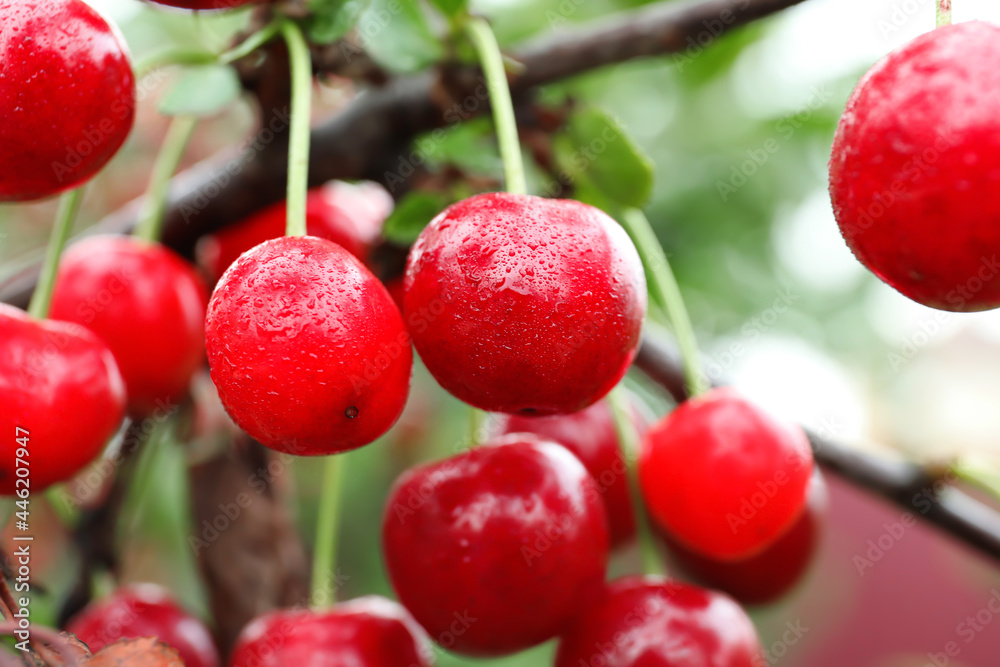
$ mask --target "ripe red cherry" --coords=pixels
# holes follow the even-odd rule
[[[877,276],[904,295],[927,306],[952,311],[975,311],[1000,307],[1000,265],[995,257],[1000,241],[1000,120],[996,111],[1000,103],[1000,72],[993,65],[1000,56],[1000,27],[975,21],[940,28],[921,36],[877,63],[863,78],[850,99],[836,133],[830,165],[830,191],[840,231],[857,258]]]
[[[764,663],[761,643],[752,622],[741,608],[725,595],[663,578],[647,576],[621,578],[609,584],[600,600],[587,608],[559,645],[554,667],[755,667]]]
[[[370,443],[388,430],[401,414],[408,394],[413,351],[399,312],[384,286],[352,255],[332,241],[311,237],[283,237],[262,243],[240,257],[224,274],[210,300],[206,324],[207,349],[212,378],[229,414],[248,434],[273,449],[299,455],[318,455],[350,450]]]
[[[608,514],[612,546],[619,546],[630,541],[635,536],[635,525],[626,464],[622,455],[610,407],[607,401],[602,400],[583,410],[573,414],[544,417],[506,416],[500,419],[499,432],[503,434],[518,433],[530,433],[565,446],[579,459],[594,479],[603,497]],[[648,426],[644,418],[634,409],[632,415],[633,424],[640,433],[644,433]]]
[[[209,631],[202,622],[179,607],[165,590],[152,583],[123,587],[108,598],[93,602],[68,622],[66,629],[88,645],[94,653],[122,639],[146,637],[154,637],[177,650],[187,667],[218,667],[220,659]]]
[[[393,207],[392,199],[383,187],[371,182],[356,184],[335,181],[310,191],[307,201],[307,231],[309,235],[328,239],[340,245],[368,265],[371,250],[378,239],[384,222]],[[199,265],[212,282],[216,281],[222,274],[242,253],[267,240],[283,236],[286,224],[286,204],[282,202],[266,209],[237,224],[202,238],[198,243],[196,254]]]
[[[124,236],[93,236],[74,244],[63,254],[57,275],[50,315],[53,319],[69,321],[84,325],[105,341],[114,354],[126,384],[130,415],[141,417],[166,408],[186,396],[191,378],[204,360],[204,320],[208,297],[206,287],[194,267],[162,245]]]
[[[0,79],[0,201],[18,201],[40,199],[79,185],[99,171],[122,146],[133,125],[136,93],[133,72],[124,42],[117,30],[82,0],[0,0],[0,60],[3,64],[3,75]]]
[[[791,529],[761,553],[744,560],[733,562],[723,562],[703,557],[681,546],[674,541],[668,540],[672,554],[683,569],[705,585],[723,591],[746,604],[765,604],[781,598],[797,584],[812,562],[828,505],[828,493],[822,477],[817,468],[809,482],[806,508]]]
[[[425,632],[399,604],[378,596],[370,596],[343,603],[328,611],[283,610],[267,613],[248,624],[238,639],[229,663],[230,667],[279,667],[316,665],[374,667],[432,667],[434,661],[430,642]]]
[[[599,400],[620,380],[635,356],[646,305],[645,277],[637,252],[623,229],[603,212],[579,202],[500,193],[473,196],[446,209],[424,229],[409,254],[405,277],[405,311],[417,351],[438,382],[456,397],[481,409],[497,412],[542,415],[573,413]]]
[[[150,0],[156,4],[169,6],[186,9],[197,10],[230,9],[254,3],[261,3],[271,1],[269,0]]]
[[[772,544],[792,526],[805,506],[806,490],[813,467],[813,456],[807,437],[800,427],[775,419],[729,389],[723,387],[687,401],[649,430],[644,439],[639,465],[641,487],[651,515],[672,538],[697,553],[726,562],[754,556]]]
[[[607,518],[594,482],[578,459],[562,446],[524,434],[503,437],[442,462],[412,469],[399,479],[389,494],[383,520],[383,552],[389,577],[402,603],[441,646],[463,654],[493,656],[517,652],[549,639],[561,632],[603,582],[608,552]]]
[[[0,304],[0,428],[7,436],[0,444],[0,495],[13,495],[22,487],[35,494],[55,483],[68,480],[99,455],[121,424],[125,407],[125,388],[111,352],[93,333],[75,324],[36,319],[13,307]],[[17,454],[25,444],[14,439],[26,434],[18,428],[27,430],[27,459]],[[28,473],[28,486],[16,484],[18,467]],[[27,466],[17,464],[19,457]]]

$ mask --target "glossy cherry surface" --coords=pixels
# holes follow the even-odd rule
[[[583,610],[580,618],[559,644],[555,667],[756,667],[765,663],[762,647],[752,622],[742,609],[727,596],[682,583],[657,577],[626,577],[610,583],[599,601]]]
[[[1000,27],[972,20],[928,32],[885,57],[864,76],[849,101],[836,133],[830,165],[830,192],[840,230],[856,257],[878,277],[908,297],[927,306],[952,311],[976,311],[1000,306],[1000,264],[995,255],[1000,241],[1000,117],[1000,71],[992,65],[1000,58]]]
[[[24,488],[34,495],[52,484],[68,480],[99,455],[122,423],[125,406],[125,388],[111,352],[93,333],[75,324],[35,319],[18,309],[0,303],[0,426],[9,436],[0,443],[0,495],[11,495]],[[26,442],[17,443],[14,438],[26,435],[17,429],[27,430],[27,459],[17,454]],[[28,475],[28,484],[17,485],[19,467]]]
[[[409,254],[404,282],[406,318],[418,353],[438,382],[453,395],[481,409],[497,412],[543,415],[575,412],[599,400],[623,377],[636,352],[646,305],[645,277],[637,252],[623,229],[603,212],[580,202],[491,192],[469,198],[446,209],[424,229]]]
[[[646,432],[639,461],[639,474],[643,494],[652,517],[672,538],[693,551],[720,560],[740,560],[759,553],[772,544],[796,522],[806,503],[806,490],[813,468],[813,456],[807,437],[800,427],[774,418],[728,388],[716,389],[684,403]]]
[[[143,584],[124,587],[108,598],[93,602],[68,622],[66,629],[88,645],[93,653],[122,639],[153,637],[176,649],[187,667],[218,667],[220,659],[208,629],[201,621],[189,614],[176,604],[167,591],[156,585]]]
[[[123,144],[133,125],[136,94],[133,72],[124,42],[117,30],[83,0],[0,0],[0,60],[3,64],[3,74],[0,78],[0,201],[20,201],[44,198],[81,184],[102,168]]]
[[[371,249],[380,236],[383,223],[393,208],[392,199],[385,189],[372,182],[356,184],[335,181],[310,191],[307,200],[307,231],[309,235],[327,239],[340,245],[368,265]],[[286,204],[282,202],[261,211],[240,223],[201,238],[198,244],[196,254],[199,266],[213,283],[244,252],[265,241],[284,235],[286,223]]]
[[[266,2],[270,0],[151,0],[152,3],[185,9],[201,10],[232,9],[250,4]]]
[[[211,373],[224,406],[237,424],[253,437],[273,449],[300,455],[319,455],[348,450],[370,443],[388,430],[401,414],[408,394],[412,361],[411,346],[399,312],[384,286],[352,255],[332,241],[311,237],[284,237],[266,242],[247,252],[225,272],[210,300],[206,324],[206,342]]]
[[[745,560],[730,562],[718,561],[701,556],[668,539],[668,544],[677,563],[702,584],[723,591],[745,604],[766,604],[781,598],[800,581],[813,560],[826,515],[828,503],[828,493],[821,474],[817,468],[810,481],[806,508],[792,527],[774,543],[762,552]]]
[[[516,415],[500,417],[498,430],[502,434],[519,433],[531,433],[565,446],[582,462],[595,481],[603,496],[608,515],[612,546],[620,546],[630,541],[635,536],[635,524],[625,460],[622,455],[609,403],[603,400],[577,413],[545,417],[529,417]],[[637,410],[632,411],[632,422],[641,436],[649,426]]]
[[[563,630],[603,582],[608,552],[607,517],[594,482],[578,459],[562,446],[525,434],[504,437],[440,462],[413,469],[399,478],[389,495],[383,519],[383,553],[389,577],[402,602],[441,647],[461,653],[486,656],[514,653],[551,638]]]
[[[204,361],[204,320],[207,304],[207,289],[194,267],[172,251],[161,245],[126,236],[93,236],[71,245],[62,257],[57,275],[50,315],[54,319],[76,322],[95,332],[113,352],[127,387],[129,413],[140,418],[156,411],[165,412],[187,394],[191,378]]]
[[[431,667],[434,663],[430,641],[424,631],[401,605],[381,597],[370,596],[341,603],[329,611],[293,610],[280,610],[258,617],[245,628],[238,639],[229,663],[230,667]]]

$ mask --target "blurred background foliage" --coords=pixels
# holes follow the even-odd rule
[[[1000,460],[1000,315],[947,315],[915,305],[876,280],[855,261],[837,233],[826,191],[826,166],[836,121],[857,78],[881,55],[933,26],[933,0],[809,0],[799,7],[681,54],[604,68],[545,89],[544,101],[598,107],[612,114],[655,163],[655,188],[646,210],[674,266],[714,378],[731,380],[769,408],[829,436],[890,455],[935,462],[970,452]],[[852,560],[900,514],[834,481],[834,510],[822,552],[808,580],[784,602],[753,613],[768,647],[777,646],[790,623],[801,622],[810,629],[804,640],[775,651],[774,665],[921,667],[952,638],[965,613],[974,615],[1000,584],[996,572],[923,525],[911,530],[890,555],[896,562],[860,576]],[[348,579],[341,597],[390,592],[382,571],[378,543],[381,506],[392,478],[417,461],[449,455],[464,438],[464,412],[418,367],[413,398],[402,421],[385,439],[350,456],[341,568]],[[165,433],[147,456],[152,459],[122,521],[127,579],[167,583],[194,611],[206,609],[188,539],[201,528],[189,525],[184,450]],[[223,49],[247,20],[247,13],[194,17],[186,13],[156,10],[135,0],[95,0],[121,27],[137,59],[175,44]],[[177,74],[143,84],[136,129],[125,148],[88,190],[81,229],[141,193],[167,122],[154,108]],[[490,17],[504,46],[643,4],[635,0],[480,0],[471,6]],[[371,51],[383,66],[398,72],[422,68],[446,51],[436,38],[446,21],[428,5],[413,5],[414,10],[373,34]],[[0,279],[40,253],[53,218],[54,202],[0,207]],[[455,162],[478,174],[499,177],[499,163],[487,120],[459,127],[432,154],[437,163]],[[185,161],[188,165],[241,142],[253,130],[255,111],[240,103],[201,124]],[[288,473],[296,489],[295,512],[304,536],[311,537],[320,467],[297,460]],[[975,636],[949,664],[995,667],[1000,650],[999,621]],[[38,614],[51,613],[74,565],[72,549],[53,549],[45,576],[51,595],[38,597]],[[333,114],[359,92],[352,81],[327,80],[319,86],[317,119]],[[1000,9],[990,0],[955,0],[955,19],[1000,20]],[[550,665],[551,645],[490,665]],[[618,556],[613,572],[637,571],[636,553]],[[440,665],[480,664],[442,654]]]

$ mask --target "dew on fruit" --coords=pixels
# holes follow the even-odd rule
[[[359,412],[358,407],[352,406],[347,408],[345,412],[345,416],[349,419],[354,419],[358,416]]]

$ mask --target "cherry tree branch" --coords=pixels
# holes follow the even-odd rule
[[[346,109],[311,132],[310,186],[334,179],[371,179],[387,185],[397,196],[406,187],[407,177],[420,167],[420,159],[412,157],[411,142],[420,134],[456,124],[488,111],[487,93],[479,69],[450,63],[433,72],[395,79],[382,87],[364,92]],[[660,3],[581,26],[557,30],[514,51],[513,56],[523,67],[510,83],[515,102],[522,101],[539,85],[555,82],[589,70],[644,57],[672,54],[683,60],[695,58],[722,34],[804,0],[686,0]],[[264,62],[253,84],[263,107],[261,130],[239,150],[211,159],[177,176],[172,182],[165,212],[162,242],[189,257],[199,236],[243,219],[262,208],[283,199],[287,170],[288,111],[276,73],[287,72],[287,64]],[[37,266],[29,266],[0,285],[0,302],[25,305],[37,279]],[[134,225],[142,202],[134,202],[99,223],[95,231],[127,234]],[[343,68],[343,56],[328,48],[314,51],[317,69]],[[271,61],[285,57],[280,44],[270,46]]]
[[[916,464],[877,457],[857,450],[817,432],[807,432],[817,461],[825,469],[935,525],[972,548],[996,560],[1000,560],[1000,512],[952,486],[953,477],[947,474],[937,475]],[[634,364],[678,401],[688,398],[681,359],[675,348],[660,338],[647,334]]]

